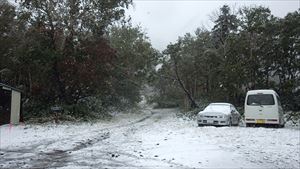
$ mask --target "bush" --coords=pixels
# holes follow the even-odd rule
[[[197,102],[198,108],[192,109],[194,110],[186,111],[181,111],[180,114],[177,114],[178,117],[184,117],[194,120],[192,119],[196,119],[197,115],[200,111],[204,110],[205,108],[209,103],[207,100],[203,100],[202,102],[197,101],[199,102]]]
[[[236,107],[237,110],[243,118],[244,115],[244,107]]]
[[[289,121],[293,123],[294,124],[299,123],[300,119],[300,112],[293,111],[289,111],[285,113],[285,118],[286,122],[290,122]]]
[[[24,104],[24,120],[25,122],[34,123],[43,123],[51,121],[59,120],[60,121],[95,121],[99,119],[108,119],[112,118],[108,111],[107,108],[103,107],[102,103],[100,99],[96,97],[89,97],[79,100],[77,104],[61,104],[55,105],[47,104],[49,105],[42,104],[38,104],[38,102],[37,101],[33,101],[27,102]],[[51,111],[51,107],[53,107],[54,106],[58,106],[62,108],[62,112],[58,113],[57,114]]]
[[[67,115],[68,116],[74,117],[76,119],[82,121],[93,121],[98,119],[111,118],[111,116],[108,112],[107,108],[104,107],[101,100],[97,97],[86,97],[86,98],[79,100],[77,104],[68,105],[64,105],[62,106],[64,109],[63,117]]]
[[[158,101],[154,108],[172,108],[179,107],[179,104],[175,102],[169,101]]]

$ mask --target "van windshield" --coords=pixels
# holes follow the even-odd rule
[[[255,106],[258,105],[273,105],[275,104],[273,95],[271,94],[258,94],[256,95],[248,95],[247,104],[247,105],[251,105]]]

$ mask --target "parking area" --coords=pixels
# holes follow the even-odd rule
[[[273,128],[264,128],[258,127],[254,128],[238,127],[215,127],[211,126],[203,127],[197,127],[197,122],[193,120],[183,119],[176,116],[177,109],[159,109],[155,110],[146,110],[137,114],[119,114],[110,122],[89,123],[52,125],[36,125],[20,126],[9,128],[9,126],[1,126],[0,168],[34,168],[42,165],[47,168],[122,168],[126,167],[133,168],[299,168],[300,144],[300,130],[296,127],[293,128],[289,127],[277,129]]]

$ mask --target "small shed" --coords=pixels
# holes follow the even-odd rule
[[[15,88],[4,84],[2,83],[0,83],[0,125],[7,124],[19,124],[19,122],[23,120],[21,112],[22,112],[21,95],[21,90]]]

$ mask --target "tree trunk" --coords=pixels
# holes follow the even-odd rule
[[[58,68],[58,62],[56,59],[53,64],[53,68],[54,82],[57,86],[57,91],[59,92],[58,95],[59,101],[65,100],[65,89],[63,84],[60,79],[60,74]]]
[[[178,82],[180,86],[185,93],[189,100],[191,105],[191,108],[198,108],[198,106],[190,93],[186,88],[183,83],[180,77],[178,72],[177,59],[174,56],[170,58],[173,58],[174,63],[174,67],[176,78],[176,79]]]
[[[28,76],[29,90],[30,95],[32,92],[32,76],[30,71],[28,68]]]

